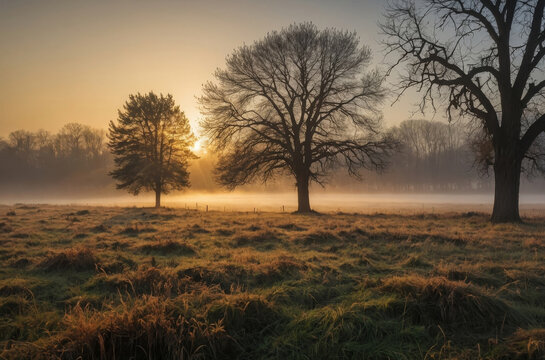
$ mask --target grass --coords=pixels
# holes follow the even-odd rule
[[[545,218],[531,217],[523,224],[490,225],[484,213],[416,214],[333,214],[311,215],[202,212],[181,209],[97,208],[21,205],[0,208],[0,275],[0,359],[313,359],[541,359],[545,357]]]
[[[88,248],[71,248],[64,250],[55,252],[48,255],[38,264],[38,267],[46,271],[78,271],[93,270],[98,262],[92,250]]]

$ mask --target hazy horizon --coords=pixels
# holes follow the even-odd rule
[[[363,212],[386,211],[399,211],[404,212],[410,210],[426,212],[465,211],[490,211],[493,201],[493,192],[438,193],[404,192],[374,192],[322,191],[314,188],[310,198],[311,204],[316,211],[350,211]],[[244,211],[291,212],[297,209],[296,189],[292,191],[246,191],[242,190],[230,191],[223,190],[211,191],[194,191],[176,192],[164,196],[163,202],[166,207],[184,208],[203,211],[207,208],[211,211]],[[3,196],[0,205],[29,204],[70,205],[93,206],[152,206],[155,196],[151,193],[145,193],[135,196],[119,191],[119,195],[59,196],[55,195],[31,196]],[[545,205],[545,194],[534,192],[521,192],[520,197],[521,210],[543,210]]]

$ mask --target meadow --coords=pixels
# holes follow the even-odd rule
[[[0,359],[350,359],[541,359],[545,357],[545,218],[534,215],[521,224],[490,224],[487,214],[475,212],[447,212],[440,214],[366,214],[336,213],[301,215],[286,213],[207,212],[177,208],[97,207],[34,205],[0,206]]]

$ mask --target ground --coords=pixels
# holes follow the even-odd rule
[[[484,213],[409,214],[315,214],[208,212],[192,210],[107,207],[29,206],[0,206],[0,359],[188,359],[194,358],[371,359],[540,359],[545,358],[545,217],[526,218],[524,224],[492,225]]]

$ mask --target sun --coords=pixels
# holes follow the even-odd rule
[[[202,139],[197,139],[191,148],[191,151],[195,153],[199,153],[204,152],[203,143]]]

